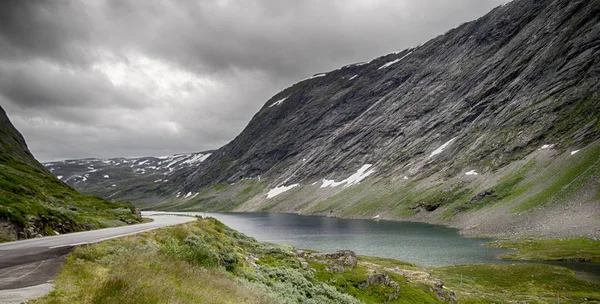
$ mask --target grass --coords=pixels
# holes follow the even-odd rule
[[[55,291],[31,303],[271,303],[443,303],[443,297],[450,299],[456,297],[459,303],[553,303],[559,295],[562,303],[591,303],[600,301],[600,285],[576,279],[571,270],[559,266],[532,264],[467,265],[425,269],[413,264],[386,258],[358,256],[356,266],[340,264],[339,259],[324,257],[312,251],[303,253],[290,246],[259,242],[224,225],[215,219],[210,218],[184,224],[77,248],[69,257],[55,281]],[[373,274],[383,275],[389,284],[365,284]],[[579,243],[572,242],[571,246],[583,246]]]
[[[455,291],[459,303],[557,303],[557,298],[560,297],[560,303],[598,303],[600,299],[600,285],[580,280],[576,278],[571,270],[557,266],[537,264],[518,264],[514,265],[502,264],[495,264],[491,265],[469,265],[444,267],[432,269],[433,274],[444,279],[446,286]]]
[[[512,209],[513,212],[522,212],[527,211],[544,204],[563,200],[574,193],[582,187],[591,179],[600,175],[600,146],[596,146],[586,151],[582,151],[574,155],[571,160],[567,162],[562,166],[554,171],[551,176],[545,178],[551,181],[547,186]]]
[[[508,240],[501,240],[485,244],[488,246],[515,250],[519,251],[517,253],[504,255],[500,258],[514,260],[551,261],[582,261],[600,263],[600,241],[587,238],[571,238],[569,239],[548,239],[532,240],[528,239]]]
[[[64,233],[122,225],[126,225],[126,222],[138,222],[137,218],[133,213],[134,208],[131,204],[124,202],[114,202],[81,194],[59,180],[46,171],[24,163],[7,154],[0,154],[0,219],[7,219],[19,232],[32,227],[39,233],[43,235],[54,235],[55,231],[59,233]],[[0,241],[12,240],[14,237],[0,231]]]
[[[476,209],[480,209],[486,206],[490,206],[497,203],[509,201],[524,193],[529,188],[521,185],[527,175],[535,166],[535,161],[530,161],[521,168],[504,176],[496,185],[487,190],[488,195],[478,199],[462,200],[447,210],[443,216],[444,217],[448,218],[458,213],[465,212]]]
[[[370,273],[386,271],[389,279],[399,283],[400,295],[389,303],[436,303],[441,302],[426,284],[407,282],[402,275],[385,270],[387,266],[419,268],[412,264],[388,259],[361,257],[356,267],[345,266],[345,273],[334,273],[327,269],[338,260],[305,258],[298,257],[296,249],[289,246],[263,243],[231,229],[214,219],[200,219],[194,222],[77,248],[69,257],[55,281],[56,287],[53,292],[31,303],[243,303],[379,303],[387,301],[396,288],[392,286],[380,285],[360,287]]]

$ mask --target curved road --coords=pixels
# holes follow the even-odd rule
[[[66,256],[75,246],[94,243],[169,226],[181,224],[196,220],[191,217],[162,214],[160,215],[143,215],[154,220],[153,222],[141,224],[66,234],[62,235],[31,239],[0,244],[0,303],[19,303],[43,295],[52,289],[52,284],[47,282],[56,276],[65,260]]]

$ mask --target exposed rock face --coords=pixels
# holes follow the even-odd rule
[[[356,255],[353,251],[348,250],[344,250],[331,253],[317,253],[309,255],[314,258],[321,259],[327,259],[335,261],[342,266],[347,266],[353,268],[357,266],[357,260]]]
[[[497,8],[478,20],[464,24],[418,47],[378,58],[366,64],[355,64],[298,83],[273,96],[254,117],[244,131],[230,143],[218,150],[195,173],[173,177],[178,183],[182,183],[184,192],[220,182],[234,182],[242,178],[266,175],[272,179],[272,184],[307,182],[351,174],[364,163],[374,164],[380,176],[399,171],[418,177],[425,177],[440,169],[441,163],[450,172],[463,169],[465,165],[485,164],[487,168],[497,168],[536,149],[544,142],[553,142],[559,147],[569,143],[583,145],[597,139],[600,132],[595,123],[595,113],[600,112],[599,95],[600,55],[598,16],[600,12],[599,1],[554,0],[550,1],[517,0]],[[437,155],[434,150],[453,139],[452,143]]]

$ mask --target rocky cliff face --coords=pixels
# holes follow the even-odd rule
[[[424,178],[443,168],[451,174],[476,168],[483,172],[497,169],[533,151],[549,141],[559,149],[588,144],[598,138],[597,118],[600,108],[598,101],[600,66],[599,1],[542,1],[518,0],[494,10],[480,19],[465,24],[420,46],[378,58],[370,62],[350,65],[300,82],[275,95],[254,117],[245,130],[229,144],[220,149],[195,173],[178,179],[184,184],[184,191],[222,182],[232,183],[247,177],[268,176],[272,185],[318,181],[351,174],[365,164],[372,164],[380,176],[403,174],[413,178]],[[432,153],[441,146],[450,142],[440,154]]]
[[[377,58],[369,62],[353,64],[303,80],[274,95],[253,118],[242,133],[196,168],[171,174],[169,187],[153,193],[166,201],[154,208],[200,210],[257,210],[293,212],[350,217],[373,217],[443,222],[479,233],[493,234],[534,231],[524,223],[546,223],[550,217],[563,218],[556,208],[578,204],[577,214],[600,209],[598,189],[600,121],[600,1],[539,0],[515,0],[474,21],[466,23],[422,45]],[[591,227],[581,233],[598,234],[599,221],[575,217],[534,233],[546,234],[559,233],[563,226],[575,222]],[[193,193],[193,197],[180,198],[178,193]],[[549,206],[547,211],[539,211],[541,206]]]
[[[139,215],[133,206],[128,203],[111,202],[97,198],[84,196],[56,178],[35,159],[28,149],[24,139],[11,123],[3,109],[0,106],[0,242],[35,237],[45,235],[52,235],[104,227],[123,225],[140,221]]]

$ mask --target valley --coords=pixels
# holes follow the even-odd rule
[[[72,160],[45,164],[47,168],[81,191],[113,199],[128,200],[146,210],[187,211],[265,211],[347,218],[373,218],[441,224],[458,228],[466,235],[516,238],[534,236],[549,238],[600,236],[600,118],[598,21],[600,7],[596,1],[554,1],[550,3],[520,0],[498,7],[479,19],[465,23],[421,45],[315,75],[291,85],[271,97],[235,139],[217,150],[185,155],[202,161],[169,166],[167,159],[181,157],[98,160]]]

